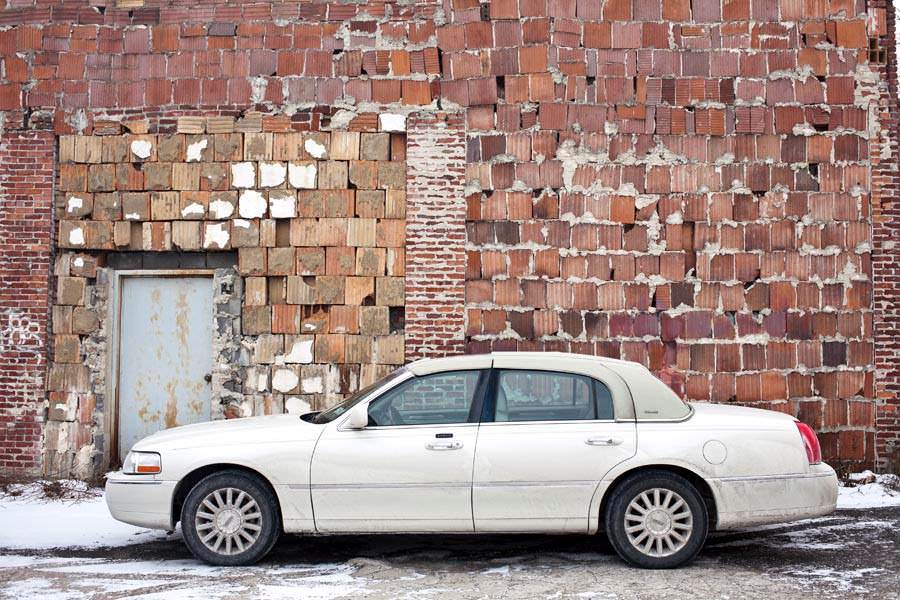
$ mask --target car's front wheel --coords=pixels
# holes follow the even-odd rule
[[[645,471],[628,477],[616,489],[607,508],[605,521],[607,534],[613,547],[619,555],[629,563],[644,568],[672,568],[680,566],[693,559],[703,546],[708,531],[708,513],[703,499],[692,483],[682,476],[666,471]]]
[[[251,474],[238,471],[224,471],[207,476],[196,484],[189,492],[182,507],[181,515],[182,533],[186,544],[195,557],[210,564],[231,566],[252,564],[263,558],[271,549],[280,535],[281,526],[277,500],[267,485]]]

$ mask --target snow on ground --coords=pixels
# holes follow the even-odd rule
[[[55,484],[59,498],[49,499],[44,492],[46,484],[37,483],[7,486],[7,493],[0,492],[0,550],[116,547],[172,538],[163,532],[139,528],[116,521],[110,516],[101,490],[88,488],[81,482],[62,481]],[[849,484],[855,487],[839,487],[838,509],[855,509],[900,506],[899,478],[895,475],[877,475],[866,471],[849,476]]]
[[[110,516],[101,490],[90,489],[79,482],[58,482],[64,489],[60,493],[60,498],[48,498],[44,493],[42,483],[8,486],[6,493],[0,493],[0,549],[94,548],[123,546],[166,538],[165,533],[132,526],[116,521]]]
[[[848,479],[848,484],[854,487],[840,487],[837,506],[838,509],[852,509],[875,508],[893,506],[900,506],[900,477],[890,474],[876,475],[870,471],[862,471],[864,472],[851,474]]]

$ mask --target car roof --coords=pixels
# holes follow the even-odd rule
[[[408,364],[406,368],[416,376],[445,371],[495,368],[550,370],[585,374],[604,381],[615,392],[617,414],[627,415],[638,420],[680,420],[691,415],[691,409],[668,386],[657,378],[642,364],[631,361],[576,353],[523,351],[519,352],[500,352],[422,359]]]

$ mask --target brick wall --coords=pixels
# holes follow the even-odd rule
[[[50,293],[48,283],[50,273],[52,217],[51,213],[55,143],[52,133],[23,131],[0,134],[0,383],[4,392],[0,396],[0,473],[35,474],[40,470],[40,445],[42,437],[45,405],[44,390]]]
[[[118,135],[123,124],[137,135],[169,135],[181,116],[236,118],[260,123],[254,134],[377,130],[381,112],[410,116],[405,302],[405,358],[490,349],[561,349],[642,360],[687,398],[751,404],[795,414],[818,429],[828,458],[865,465],[891,454],[898,438],[895,255],[897,177],[894,12],[885,0],[780,0],[748,2],[726,0],[600,1],[525,0],[396,2],[144,2],[121,8],[114,3],[34,0],[0,8],[0,118],[8,136],[33,129],[83,137]],[[129,224],[120,225],[89,217],[82,232],[90,245],[101,239],[106,255],[194,242],[195,220],[172,218]],[[171,189],[96,190],[92,208],[108,209],[112,193],[165,193],[181,195],[213,191],[184,189],[173,179]],[[128,160],[105,160],[102,153],[97,176],[132,185],[136,170]],[[258,296],[264,279],[271,327],[276,313],[267,296],[284,276],[267,272],[246,275],[247,293]],[[83,432],[52,426],[53,444],[83,439]],[[264,326],[266,309],[245,305],[244,322]],[[260,261],[262,244],[237,254],[244,267]],[[192,168],[180,168],[178,178],[193,178]],[[30,390],[43,403],[38,384]],[[289,335],[267,331],[257,337]]]
[[[743,403],[795,414],[819,430],[827,459],[870,464],[874,459],[872,297],[869,193],[868,112],[878,97],[877,78],[867,65],[867,15],[862,2],[721,2],[714,0],[571,2],[493,1],[486,19],[476,3],[454,2],[446,25],[436,31],[444,67],[441,96],[468,108],[468,236],[467,327],[469,351],[555,349],[625,358],[644,363],[690,399]]]
[[[894,5],[890,2],[869,0],[869,8],[875,52],[870,55],[880,76],[881,96],[878,105],[873,108],[873,117],[880,125],[879,135],[870,138],[870,154],[872,163],[873,277],[873,297],[875,341],[876,393],[877,402],[875,416],[877,468],[893,472],[900,470],[900,340],[900,306],[897,299],[900,294],[900,249],[897,244],[900,233],[900,170],[898,166],[898,110],[897,93],[896,16]]]
[[[464,353],[466,207],[464,195],[465,161],[465,130],[464,115],[460,113],[420,114],[412,116],[408,125],[408,162],[410,166],[407,182],[408,211],[407,218],[406,313],[406,360]]]

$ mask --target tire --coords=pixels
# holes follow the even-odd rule
[[[268,486],[257,477],[240,471],[229,470],[209,475],[196,484],[189,492],[182,506],[181,517],[182,532],[185,543],[193,555],[200,560],[209,564],[227,566],[253,565],[267,555],[280,536],[281,524],[277,500]]]
[[[706,504],[700,494],[690,481],[678,474],[654,469],[627,477],[616,489],[607,507],[605,518],[606,531],[611,544],[620,557],[634,566],[651,569],[663,569],[679,567],[691,561],[703,547],[707,536],[709,520]]]

